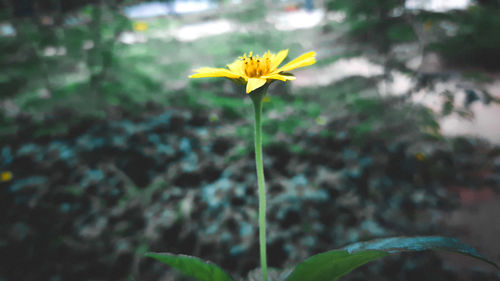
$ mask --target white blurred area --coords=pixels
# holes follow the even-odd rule
[[[175,30],[173,30],[172,34],[177,40],[182,41],[193,41],[200,38],[210,36],[218,35],[234,31],[236,30],[237,26],[234,22],[224,19],[216,19],[218,20],[207,21],[199,23],[187,25],[181,27]]]
[[[266,21],[274,25],[277,30],[292,30],[301,29],[312,28],[320,24],[325,16],[325,12],[321,9],[317,9],[310,11],[299,9],[298,10],[279,13],[267,16]]]
[[[419,9],[440,12],[457,9],[466,9],[471,1],[469,0],[407,0],[405,4],[407,9]]]
[[[141,19],[151,17],[170,15],[195,13],[197,12],[201,12],[218,8],[218,4],[214,1],[202,0],[178,0],[167,3],[165,2],[147,2],[131,6],[125,9],[125,13],[129,18],[136,19]]]
[[[145,19],[155,17],[173,15],[181,15],[192,14],[210,11],[214,11],[219,8],[219,2],[207,0],[178,0],[167,3],[163,2],[153,2],[143,3],[126,8],[124,12],[129,18],[136,19]],[[200,38],[222,34],[237,31],[246,31],[248,28],[239,26],[233,21],[225,19],[212,19],[184,25],[168,31],[164,31],[160,33],[156,33],[153,37],[160,38],[172,37],[180,41],[186,42],[195,40]],[[292,10],[279,12],[270,14],[266,17],[266,21],[274,26],[278,30],[284,30],[288,31],[292,30],[312,28],[320,24],[325,16],[325,11],[322,9],[316,9],[311,11],[307,11],[303,9],[294,9]],[[138,34],[126,33],[122,35],[122,42],[127,44],[140,43],[145,41],[144,36]],[[235,6],[243,0],[226,1],[225,6]],[[281,2],[300,3],[300,1],[279,1]],[[342,19],[343,15],[335,15]]]
[[[243,0],[220,1],[200,0],[174,0],[176,1],[166,2],[156,1],[137,4],[126,8],[124,12],[129,18],[136,19],[141,19],[151,17],[170,15],[180,15],[207,11],[219,8],[221,2],[225,2],[225,5],[236,5],[247,1]],[[440,12],[456,9],[466,9],[470,4],[472,0],[407,0],[405,4],[407,9],[419,9]],[[286,19],[281,19],[294,24],[301,21],[309,21],[308,25],[314,24],[323,10],[309,11],[300,10],[288,11],[288,13],[281,15]],[[291,1],[281,0],[279,1],[267,1],[274,4],[288,4],[292,5],[303,4],[307,1]],[[315,3],[321,5],[322,1],[312,1]]]
[[[128,7],[124,11],[125,15],[133,19],[145,19],[154,17],[174,15],[184,15],[200,13],[210,11],[215,11],[223,6],[236,6],[243,2],[249,2],[244,0],[219,1],[203,0],[174,0],[176,1],[166,2],[155,1],[142,3]],[[288,31],[292,30],[312,28],[320,25],[325,17],[329,20],[338,22],[342,22],[345,18],[345,14],[341,12],[331,12],[327,13],[321,7],[322,1],[311,1],[316,4],[316,9],[310,10],[302,8],[284,10],[280,12],[269,13],[266,18],[266,22],[270,23],[278,30]],[[174,30],[162,32],[161,35],[152,37],[173,37],[180,41],[191,41],[205,37],[223,34],[228,32],[241,31],[235,23],[231,21],[223,19],[212,19],[197,23],[190,24],[178,27]],[[470,4],[470,0],[406,0],[406,8],[411,9],[421,9],[439,12],[455,9],[465,9]],[[129,44],[144,42],[146,38],[134,38],[134,34],[124,34],[122,42]],[[282,0],[278,1],[266,1],[272,4],[277,4],[295,6],[303,6],[307,1],[291,1]]]

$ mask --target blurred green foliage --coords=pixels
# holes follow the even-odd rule
[[[86,118],[103,118],[112,112],[129,115],[141,114],[154,104],[164,107],[182,107],[213,112],[218,119],[251,121],[249,106],[229,81],[214,78],[191,82],[187,78],[191,69],[202,66],[222,67],[241,54],[251,50],[256,53],[290,48],[290,58],[297,55],[310,45],[328,48],[314,67],[321,68],[342,59],[362,55],[362,51],[355,44],[345,48],[336,41],[328,41],[328,35],[319,27],[311,30],[277,31],[271,24],[263,25],[266,14],[260,2],[227,10],[223,14],[209,15],[201,19],[214,19],[225,18],[245,24],[259,23],[252,32],[231,32],[187,42],[180,41],[169,32],[185,25],[187,20],[177,17],[160,17],[140,21],[148,27],[144,30],[134,30],[135,22],[123,16],[123,7],[136,1],[96,1],[89,3],[75,1],[75,5],[47,11],[34,9],[31,15],[19,16],[15,14],[16,6],[7,7],[1,15],[2,22],[9,22],[14,28],[14,36],[0,36],[0,47],[5,51],[0,54],[0,63],[6,70],[0,76],[0,102],[11,105],[12,111],[4,110],[0,115],[0,134],[10,134],[21,128],[14,119],[28,114],[40,128],[39,135],[65,134],[67,128]],[[419,129],[437,134],[438,126],[431,112],[405,103],[404,99],[379,98],[377,82],[388,77],[380,75],[379,80],[350,77],[323,87],[294,89],[294,96],[289,95],[287,87],[276,87],[266,108],[270,116],[264,126],[271,136],[281,132],[288,135],[303,129],[315,127],[320,135],[331,135],[330,121],[350,115],[361,121],[348,123],[354,135],[361,141],[371,133],[383,138],[394,136],[391,128]],[[454,61],[467,58],[463,52],[475,53],[485,57],[495,58],[495,50],[486,48],[498,44],[498,37],[491,36],[499,22],[492,14],[495,10],[478,6],[458,14],[421,13],[411,14],[404,10],[404,1],[387,0],[361,1],[332,0],[326,2],[329,9],[345,11],[347,17],[345,22],[334,26],[333,32],[342,32],[347,26],[348,36],[362,42],[361,47],[374,46],[384,55],[397,44],[417,41],[415,23],[451,21],[470,26],[462,29],[453,37],[441,37],[429,47],[443,52]],[[465,38],[479,44],[464,44],[465,48],[456,47]],[[250,138],[252,132],[239,129],[236,134]],[[454,111],[449,102],[443,109],[444,115]],[[412,126],[394,125],[398,123],[412,122],[413,118],[419,120]],[[138,41],[127,43],[122,36],[128,36]],[[273,137],[264,140],[265,145],[273,142]],[[492,59],[487,61],[494,64],[500,60]],[[388,113],[387,106],[394,108]],[[407,68],[405,73],[413,75]]]
[[[130,21],[121,13],[115,1],[101,1],[93,5],[84,5],[78,2],[68,10],[63,10],[64,5],[56,9],[44,10],[44,6],[35,6],[28,15],[16,16],[20,8],[15,5],[7,7],[7,13],[2,14],[3,20],[9,22],[13,29],[13,36],[1,36],[0,43],[3,50],[0,61],[8,70],[1,79],[2,99],[13,98],[22,111],[44,111],[57,106],[77,106],[84,114],[87,109],[91,114],[103,109],[103,104],[113,103],[114,95],[100,95],[106,87],[114,84],[127,74],[127,69],[118,64],[116,60],[115,50],[119,35],[124,31],[131,29]],[[78,106],[85,103],[90,106]],[[141,83],[147,86],[152,86],[145,83]]]

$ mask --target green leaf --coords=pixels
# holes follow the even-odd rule
[[[145,256],[150,257],[169,265],[183,273],[186,276],[193,277],[200,281],[234,281],[231,277],[220,268],[216,265],[210,262],[201,260],[200,258],[184,255],[178,255],[167,253],[146,253]]]
[[[460,242],[454,238],[430,236],[431,237],[417,237],[413,238],[403,237],[398,237],[379,239],[364,242],[360,242],[349,245],[340,250],[334,250],[319,254],[311,257],[296,266],[292,273],[287,277],[286,281],[334,281],[345,275],[355,269],[369,262],[386,256],[392,254],[403,252],[412,252],[430,250],[441,250],[463,254],[479,259],[499,268],[495,263],[478,254],[475,249],[468,245]]]
[[[357,268],[371,261],[387,256],[388,254],[382,251],[372,251],[374,250],[356,252],[351,254],[345,250],[334,250],[315,255],[309,258],[303,262],[297,265],[293,272],[287,277],[286,281],[332,281],[336,280]]]
[[[455,238],[442,237],[436,236],[425,236],[423,237],[396,237],[379,239],[363,242],[355,243],[342,248],[350,253],[354,253],[359,251],[372,250],[377,250],[384,251],[390,254],[405,252],[410,252],[430,250],[440,250],[458,253],[470,256],[488,263],[500,269],[499,266],[490,260],[482,256],[472,247],[459,241]]]

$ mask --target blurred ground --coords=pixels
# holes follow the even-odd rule
[[[462,204],[458,209],[445,215],[443,222],[445,226],[451,230],[452,235],[474,247],[496,262],[500,261],[500,247],[496,240],[500,231],[499,227],[497,223],[498,219],[495,214],[498,214],[500,210],[500,196],[490,189],[486,188],[478,191],[463,190],[459,191]],[[471,259],[452,257],[450,255],[445,258],[455,261],[464,269],[470,266],[471,263],[477,266],[481,266]],[[489,231],[482,231],[487,228]]]

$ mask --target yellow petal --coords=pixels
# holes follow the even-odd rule
[[[221,68],[216,68],[204,67],[193,71],[198,72],[188,77],[191,78],[195,78],[216,77],[221,77],[236,78],[236,79],[240,77],[240,75],[233,72],[227,69]]]
[[[280,51],[278,54],[274,55],[271,61],[271,70],[273,70],[275,69],[281,64],[288,54],[289,50],[287,49]]]
[[[246,92],[247,94],[259,88],[265,84],[267,80],[266,79],[258,78],[249,78],[248,81],[246,88]]]
[[[239,76],[246,77],[244,70],[244,64],[242,60],[238,59],[232,63],[227,65],[227,66],[231,72],[232,72],[239,75]]]
[[[276,72],[286,72],[297,68],[306,66],[314,64],[316,62],[315,57],[316,53],[313,51],[304,54],[291,61],[278,69]]]
[[[284,81],[291,80],[295,80],[296,78],[294,76],[288,75],[275,74],[271,74],[269,75],[263,76],[260,78],[272,79]]]

